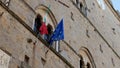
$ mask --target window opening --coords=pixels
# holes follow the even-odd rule
[[[84,68],[84,64],[83,57],[81,57],[80,60],[80,68]]]
[[[81,1],[80,4],[80,9],[82,10],[83,5]]]
[[[33,29],[36,34],[38,35],[39,33],[39,27],[43,24],[41,23],[42,21],[42,16],[40,14],[36,14],[38,15],[36,16]]]
[[[46,38],[46,34],[48,34],[48,32],[47,27],[45,22],[43,22],[43,17],[39,14],[37,14],[37,15],[34,22],[33,27],[33,31],[37,34],[37,38],[41,37],[40,36],[45,40],[48,38]]]

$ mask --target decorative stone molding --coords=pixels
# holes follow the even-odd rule
[[[84,68],[96,68],[96,66],[94,62],[93,58],[89,50],[85,47],[81,47],[79,52],[80,58],[80,66]]]

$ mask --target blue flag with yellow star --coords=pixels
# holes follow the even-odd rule
[[[55,30],[51,36],[49,42],[51,45],[53,42],[54,41],[59,41],[64,39],[64,32],[63,19],[61,19],[61,20],[57,26]]]

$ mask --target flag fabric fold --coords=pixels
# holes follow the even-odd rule
[[[49,42],[51,45],[53,42],[54,41],[59,41],[64,39],[64,32],[63,19],[61,19],[61,20],[57,26],[55,30],[51,36]]]
[[[43,22],[41,27],[39,28],[40,32],[41,35],[46,34],[48,34],[47,27],[44,22]]]

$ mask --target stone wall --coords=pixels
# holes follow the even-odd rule
[[[64,21],[65,37],[64,41],[60,41],[60,48],[61,52],[58,54],[60,54],[75,68],[80,68],[80,64],[79,60],[82,53],[80,53],[83,47],[84,48],[85,48],[90,52],[92,60],[91,61],[91,65],[94,64],[96,68],[119,68],[120,64],[119,49],[119,22],[107,6],[106,4],[105,6],[105,10],[101,9],[96,0],[85,1],[87,5],[87,17],[81,12],[80,8],[77,7],[76,2],[75,0],[74,1],[70,0],[58,0],[60,1],[52,0],[22,0],[11,0],[9,7],[10,11],[11,10],[18,16],[30,27],[32,27],[33,23],[32,25],[34,19],[36,15],[36,8],[40,7],[43,5],[47,7],[49,6],[47,5],[51,5],[50,9],[54,16],[57,24],[63,17]],[[1,41],[3,43],[0,43],[1,48],[8,48],[4,50],[6,50],[10,52],[16,59],[15,61],[15,58],[12,62],[19,64],[20,63],[16,61],[24,61],[24,55],[26,54],[31,58],[35,58],[35,63],[29,62],[30,66],[35,66],[35,68],[39,68],[42,64],[43,60],[43,64],[45,60],[46,61],[45,68],[57,68],[55,67],[63,68],[67,65],[57,57],[53,52],[49,51],[47,55],[47,58],[45,58],[45,54],[46,50],[44,50],[44,44],[38,41],[36,37],[35,37],[17,21],[13,18],[11,18],[10,14],[7,12],[1,7],[1,10],[6,13],[3,14],[0,19],[1,23],[0,27],[1,33],[0,31]],[[36,57],[33,57],[33,44],[36,40],[37,42],[35,52]],[[27,44],[27,39],[32,39],[33,42],[29,44],[28,42]],[[44,58],[41,61],[40,57]],[[83,59],[87,62],[86,58]],[[12,68],[12,64],[14,66],[11,62],[11,68]],[[39,46],[37,46],[37,45],[41,45]]]
[[[25,62],[25,56],[26,54],[29,58],[28,67],[30,66],[32,68],[57,68],[55,67],[62,68],[69,68],[69,66],[67,65],[58,57],[50,50],[41,42],[22,25],[20,24],[18,20],[17,20],[12,16],[3,8],[0,5],[0,11],[4,12],[4,13],[0,18],[0,49],[1,49],[7,52],[12,56],[10,56],[11,58],[9,64],[9,68],[17,68],[21,66],[22,62]],[[31,42],[28,41],[31,39]],[[48,49],[48,53],[47,51]]]

